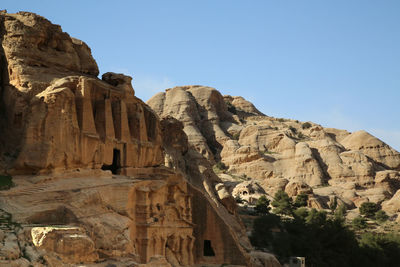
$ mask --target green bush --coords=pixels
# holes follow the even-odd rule
[[[365,202],[363,203],[362,203],[359,209],[360,214],[365,216],[369,218],[370,218],[374,217],[375,213],[379,210],[379,206],[375,203],[371,202]]]
[[[251,243],[257,248],[269,248],[273,239],[273,235],[271,230],[280,228],[281,222],[280,217],[274,214],[268,214],[259,217],[254,220],[253,225],[253,229],[250,238]]]
[[[241,133],[236,133],[232,135],[232,139],[237,140],[239,140],[240,134]]]
[[[273,212],[277,214],[281,214],[292,215],[292,202],[291,198],[287,195],[287,193],[282,190],[280,190],[275,194],[274,199],[271,204],[274,207]]]
[[[227,166],[222,162],[221,161],[216,163],[215,167],[220,170],[227,170]]]
[[[270,207],[269,208],[270,201],[265,197],[267,196],[263,195],[257,201],[255,207],[255,211],[260,215],[264,215],[269,213]]]
[[[291,126],[289,126],[289,130],[294,133],[297,133],[297,129]]]
[[[294,207],[303,207],[307,206],[308,196],[307,194],[301,193],[298,195],[297,195],[294,203]]]
[[[301,129],[307,129],[312,127],[311,123],[307,122],[306,122],[304,123],[303,123],[301,127],[303,128]]]
[[[379,221],[377,222],[382,223],[388,220],[389,216],[387,215],[385,211],[381,210],[380,210],[376,212],[374,216],[376,221]]]
[[[397,234],[389,233],[385,234],[369,233],[362,234],[359,242],[361,250],[366,261],[369,265],[366,266],[375,266],[396,267],[400,266],[400,261],[399,257],[400,253],[400,236]],[[364,264],[359,266],[365,266]]]
[[[293,215],[295,216],[293,217],[303,220],[304,222],[309,214],[309,212],[307,208],[305,207],[300,207],[295,210]]]
[[[322,225],[326,222],[327,216],[327,215],[325,211],[318,211],[314,208],[312,209],[311,209],[308,215],[305,219],[306,223],[309,224]]]
[[[225,102],[226,105],[229,112],[231,112],[233,114],[237,114],[237,110],[235,106],[232,106],[234,105],[230,102]]]
[[[306,139],[307,136],[300,132],[299,132],[297,136],[298,136],[299,139]]]
[[[0,175],[0,190],[7,190],[14,186],[14,183],[12,181],[12,177],[7,175]]]
[[[343,204],[341,205],[339,205],[336,209],[334,213],[334,219],[343,223],[345,222],[345,218],[347,211],[347,209],[345,205]]]
[[[328,218],[321,213],[312,209],[308,215],[306,208],[300,208],[294,211],[294,218],[282,218],[276,215],[272,214],[261,216],[254,220],[250,240],[254,247],[261,249],[266,249],[275,254],[282,264],[287,263],[290,256],[299,255],[306,257],[307,266],[330,267],[352,267],[356,266],[371,267],[396,267],[400,266],[400,236],[397,234],[381,234],[371,233],[361,234],[360,239],[358,241],[355,233],[338,220]],[[366,224],[364,217],[358,217],[358,219]],[[339,206],[336,211],[341,210],[341,213],[346,212]]]
[[[366,219],[360,216],[357,217],[352,220],[352,225],[355,229],[359,229],[358,230],[367,228],[367,223]]]
[[[293,219],[282,219],[276,216],[274,217],[270,215],[257,218],[254,222],[250,240],[255,247],[267,249],[273,252],[278,258],[282,264],[288,261],[289,257],[295,255],[300,255],[306,257],[307,266],[327,266],[331,267],[344,266],[348,267],[353,266],[366,266],[364,265],[359,265],[359,257],[357,257],[358,244],[354,234],[341,224],[322,216],[321,224],[312,223],[308,224],[304,218],[306,213],[305,208],[300,208],[294,213],[302,213],[302,215]],[[317,211],[312,213],[319,214]]]

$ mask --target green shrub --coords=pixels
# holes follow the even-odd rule
[[[339,205],[336,209],[334,213],[334,219],[343,223],[345,222],[345,218],[347,211],[347,209],[345,205],[343,204],[341,205]]]
[[[299,255],[306,257],[307,266],[330,267],[351,267],[355,266],[372,267],[384,266],[387,267],[398,267],[400,262],[399,258],[400,252],[400,235],[391,233],[389,234],[363,233],[358,241],[356,233],[340,222],[335,219],[329,219],[321,213],[315,210],[307,214],[306,208],[300,208],[294,211],[295,216],[293,219],[287,218],[282,218],[276,215],[272,214],[261,216],[254,220],[253,227],[250,238],[251,243],[256,247],[260,249],[266,249],[275,254],[282,264],[287,263],[290,256]],[[358,219],[366,224],[364,217],[358,217]],[[314,219],[307,221],[305,220],[311,215]],[[337,210],[344,212],[340,205]]]
[[[325,211],[317,211],[314,207],[309,213],[305,220],[307,224],[323,225],[326,221],[327,215]]]
[[[360,246],[362,252],[366,262],[368,262],[369,266],[378,266],[395,267],[400,266],[400,262],[399,258],[400,252],[400,235],[391,233],[383,234],[369,233],[362,234],[359,242]],[[364,265],[358,265],[361,266],[366,266]]]
[[[307,136],[300,132],[299,132],[297,136],[298,136],[299,139],[306,139]]]
[[[389,216],[387,215],[385,211],[381,210],[380,210],[376,212],[374,216],[376,221],[379,221],[377,222],[382,223],[388,220]]]
[[[282,190],[280,190],[275,194],[274,199],[271,204],[274,207],[273,212],[277,214],[282,214],[291,215],[292,213],[292,201],[288,194]]]
[[[0,175],[0,190],[7,190],[14,186],[14,183],[12,181],[12,177],[7,175]]]
[[[263,195],[257,201],[255,207],[255,211],[260,215],[264,215],[269,213],[270,207],[269,208],[270,201],[265,197],[267,196]]]
[[[367,228],[367,223],[366,219],[360,216],[357,217],[352,220],[352,226],[356,229],[363,229]]]
[[[303,128],[301,129],[307,129],[312,127],[311,123],[307,122],[306,122],[304,123],[303,123],[301,127]]]
[[[363,203],[362,203],[359,209],[360,214],[365,216],[369,218],[370,218],[374,217],[375,213],[379,210],[379,206],[375,203],[371,202],[365,202]]]
[[[233,114],[237,114],[237,110],[235,106],[230,102],[225,102],[228,110],[230,112]]]
[[[305,208],[300,208],[294,212],[302,215],[293,219],[281,218],[272,214],[260,217],[254,221],[253,228],[250,239],[254,246],[272,251],[278,258],[282,264],[288,261],[289,257],[295,255],[300,255],[306,257],[307,266],[329,267],[346,266],[366,266],[359,263],[358,250],[358,245],[354,233],[350,231],[343,225],[320,215],[323,214],[316,211],[312,212],[321,220],[321,224],[314,223],[308,224],[303,218],[306,213]]]
[[[289,130],[294,133],[297,133],[297,129],[291,126],[289,126]]]
[[[237,140],[239,140],[240,134],[241,133],[236,133],[232,135],[232,139]]]
[[[220,170],[227,170],[227,166],[222,162],[221,161],[216,163],[215,167]]]
[[[301,193],[298,195],[297,195],[294,203],[294,207],[303,207],[307,206],[308,196],[307,194]]]
[[[302,220],[305,221],[307,217],[309,214],[309,212],[307,208],[305,207],[299,207],[301,208],[297,208],[294,212],[294,217]]]
[[[258,248],[266,248],[270,247],[271,244],[273,239],[273,235],[271,230],[275,228],[279,228],[281,223],[280,217],[274,214],[269,214],[258,217],[254,220],[253,225],[253,229],[250,238],[250,240],[253,245],[254,246]]]

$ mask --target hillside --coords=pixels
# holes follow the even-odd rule
[[[358,207],[364,202],[376,202],[395,220],[400,220],[398,216],[400,209],[399,197],[400,191],[400,154],[388,145],[365,131],[349,132],[345,130],[324,127],[312,122],[301,122],[296,120],[271,117],[263,114],[252,104],[241,97],[223,96],[214,88],[202,86],[183,86],[169,89],[152,97],[147,103],[161,118],[171,116],[182,122],[190,145],[212,164],[216,164],[214,169],[231,194],[244,200],[249,204],[254,204],[262,194],[271,199],[278,190],[284,190],[292,198],[303,192],[308,195],[308,207],[320,209],[327,209],[333,201],[348,208],[350,218],[358,214]]]
[[[132,77],[107,71],[98,79],[99,71],[90,49],[84,42],[71,37],[57,25],[34,13],[24,12],[12,14],[0,10],[0,127],[0,266],[36,267],[96,266],[102,267],[119,266],[211,266],[227,264],[234,266],[279,267],[279,263],[273,255],[254,250],[237,215],[235,202],[221,183],[217,190],[213,185],[218,178],[212,171],[209,163],[189,148],[180,123],[172,119],[160,121],[152,109],[136,96],[131,84]],[[181,164],[181,169],[165,163],[163,150],[171,150],[169,161]],[[182,153],[190,153],[192,162],[182,162]]]

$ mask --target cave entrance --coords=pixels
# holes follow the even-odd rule
[[[120,163],[120,150],[118,149],[113,149],[113,160],[111,165],[104,164],[101,169],[104,170],[109,170],[114,174],[118,174],[121,166]]]
[[[210,240],[204,240],[203,255],[206,256],[215,256],[215,253],[212,247],[211,242]]]

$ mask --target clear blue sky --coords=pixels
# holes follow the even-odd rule
[[[212,0],[191,1],[187,0],[133,1],[73,1],[28,1],[2,0],[0,8],[13,12],[22,10],[35,12],[62,26],[71,36],[84,40],[90,47],[102,73],[109,71],[122,72],[133,76],[136,95],[145,101],[157,92],[172,86],[194,84],[208,85],[216,88],[224,94],[239,95],[248,99],[267,115],[315,122],[324,126],[342,128],[351,131],[365,129],[400,151],[400,0],[262,0],[258,1]]]

